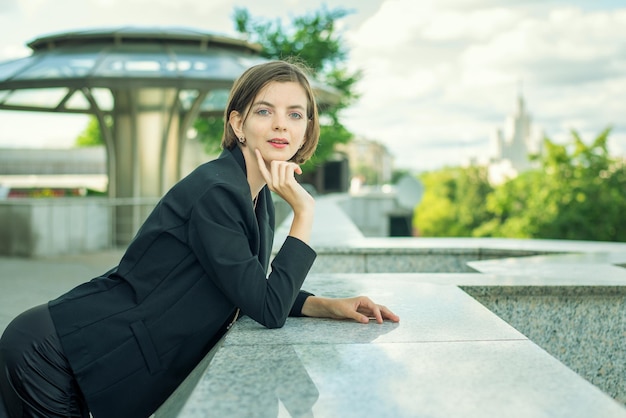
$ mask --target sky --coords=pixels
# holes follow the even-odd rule
[[[482,160],[494,154],[493,136],[496,129],[504,129],[505,119],[515,110],[518,97],[522,94],[534,128],[558,143],[566,142],[574,129],[589,143],[605,128],[612,127],[609,144],[614,156],[626,156],[626,2],[595,0],[437,0],[427,1],[405,0],[276,0],[263,2],[249,0],[1,0],[0,5],[0,62],[31,55],[26,43],[43,35],[95,27],[142,26],[182,26],[229,35],[236,35],[232,21],[234,7],[247,8],[253,17],[282,20],[287,25],[293,18],[325,7],[349,9],[351,13],[339,22],[340,34],[348,50],[348,67],[363,71],[363,77],[357,88],[361,98],[342,114],[343,122],[354,135],[383,143],[394,158],[396,168],[420,171],[464,164],[470,159]],[[70,147],[86,124],[85,116],[0,111],[0,146],[47,147]]]

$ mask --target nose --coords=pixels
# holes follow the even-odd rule
[[[286,121],[285,116],[279,115],[281,114],[276,114],[274,118],[274,130],[280,131],[286,129]]]

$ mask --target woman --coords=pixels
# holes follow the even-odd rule
[[[389,310],[365,297],[342,299],[321,298],[299,290],[316,256],[308,244],[314,215],[314,200],[293,177],[301,171],[298,164],[308,160],[315,150],[320,130],[314,97],[304,72],[297,66],[280,60],[249,68],[233,85],[226,112],[221,157],[202,165],[173,187],[161,200],[139,230],[116,268],[41,306],[21,314],[7,328],[0,341],[0,389],[11,416],[84,417],[148,417],[171,394],[235,320],[240,311],[268,328],[282,327],[288,315],[354,319],[366,323],[372,316],[380,323],[385,319],[400,320]],[[267,273],[273,237],[274,211],[270,192],[275,192],[289,204],[294,212],[290,232]]]

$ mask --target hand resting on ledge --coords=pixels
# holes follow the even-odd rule
[[[399,322],[399,317],[386,307],[375,303],[369,298],[365,296],[360,296],[348,298],[328,298],[313,296],[309,296],[303,305],[302,310],[303,315],[311,317],[342,319],[353,319],[358,322],[363,323],[368,323],[371,318],[375,319],[378,324],[382,323],[386,319],[395,322]]]

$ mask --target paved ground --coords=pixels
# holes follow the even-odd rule
[[[106,271],[117,264],[122,254],[122,250],[111,250],[102,252],[86,254],[61,256],[52,258],[28,258],[0,257],[0,332],[4,331],[5,327],[16,315],[33,306],[43,303],[58,296],[77,285],[90,279]]]

